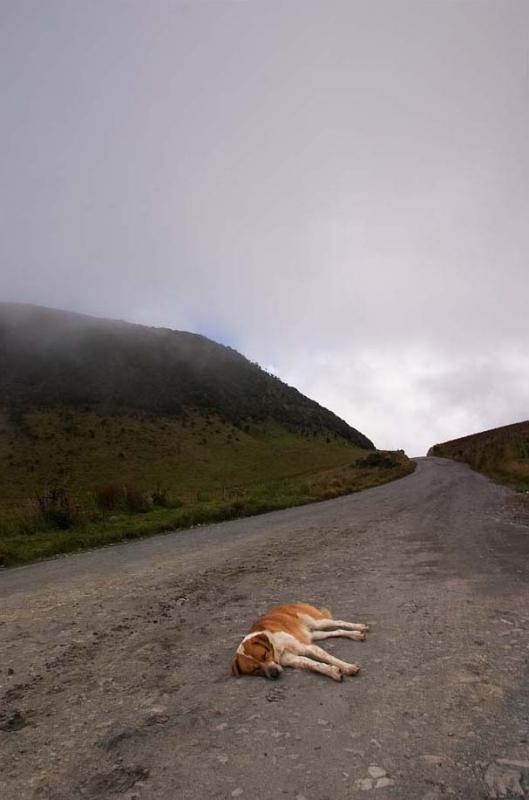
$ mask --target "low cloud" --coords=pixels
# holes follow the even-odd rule
[[[235,347],[345,418],[381,446],[422,454],[431,443],[529,416],[529,276],[529,171],[527,81],[528,3],[400,1],[251,3],[100,4],[51,0],[45,4],[13,4],[5,11],[1,30],[3,121],[0,137],[2,212],[0,216],[0,297],[199,332]]]
[[[372,435],[377,446],[389,449],[403,448],[411,455],[424,455],[432,444],[491,427],[507,424],[527,418],[529,407],[529,357],[514,352],[498,352],[479,357],[449,357],[447,353],[413,349],[406,351],[399,347],[381,353],[378,349],[347,353],[316,353],[309,359],[301,359],[277,370],[288,382],[298,386],[306,393]]]

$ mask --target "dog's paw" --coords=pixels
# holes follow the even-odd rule
[[[345,667],[341,668],[344,673],[348,675],[355,675],[360,671],[360,667],[356,664],[350,664]]]
[[[367,633],[369,630],[369,625],[365,624],[359,624],[358,630],[364,633]]]
[[[352,631],[350,637],[351,639],[357,641],[364,641],[366,637],[366,636],[365,632],[359,631]]]
[[[335,666],[331,666],[330,668],[329,666],[329,676],[334,680],[339,682],[343,681],[343,674],[340,668],[339,668]]]

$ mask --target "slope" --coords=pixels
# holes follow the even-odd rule
[[[488,430],[457,439],[434,445],[427,453],[432,456],[439,456],[465,462],[477,470],[486,474],[495,479],[521,489],[529,489],[529,420]]]
[[[337,416],[259,367],[231,348],[218,344],[200,335],[109,320],[35,306],[0,303],[0,395],[2,403],[14,411],[32,406],[63,406],[96,408],[111,411],[135,410],[155,414],[178,415],[190,408],[215,413],[235,425],[247,420],[272,420],[300,432],[329,431],[365,449],[373,448],[372,442]]]

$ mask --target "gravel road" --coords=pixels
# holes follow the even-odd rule
[[[529,797],[529,510],[521,498],[459,464],[430,457],[418,460],[416,473],[393,483],[332,501],[108,548],[0,573],[0,797],[5,800],[207,800],[211,798],[333,800],[362,798],[420,800]],[[325,641],[327,650],[361,665],[360,675],[338,684],[322,676],[286,670],[278,682],[229,676],[230,656],[253,619],[273,604],[297,600],[329,606],[338,617],[371,624],[367,642]]]

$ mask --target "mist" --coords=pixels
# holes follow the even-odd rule
[[[0,299],[27,302],[201,333],[237,349],[338,414],[381,446],[422,455],[432,443],[529,417],[528,282],[529,209],[528,6],[526,2],[301,2],[113,2],[104,4],[49,2],[4,4],[0,10],[0,87],[3,99],[3,123],[0,133]]]

